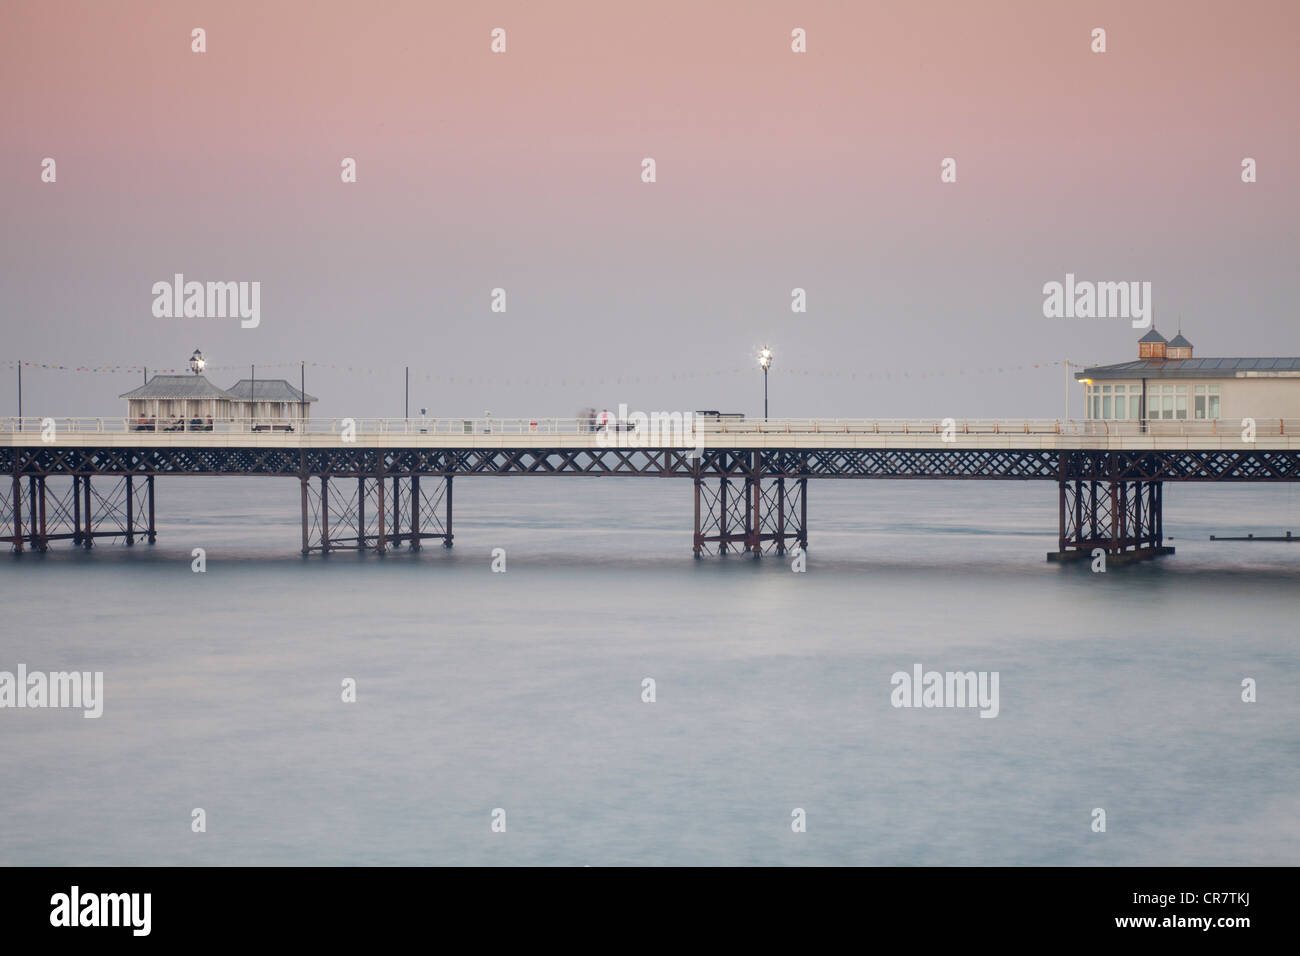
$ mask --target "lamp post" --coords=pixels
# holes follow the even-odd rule
[[[1065,412],[1064,419],[1069,420],[1070,375],[1071,365],[1070,360],[1063,360],[1065,372]]]
[[[1077,380],[1080,385],[1084,388],[1083,399],[1083,410],[1081,414],[1081,421],[1086,422],[1090,416],[1089,389],[1093,383],[1091,378],[1082,378]]]
[[[764,390],[764,420],[767,421],[768,417],[768,371],[772,364],[773,358],[773,354],[769,347],[764,346],[760,351],[758,355],[759,365],[763,372]]]
[[[199,349],[196,348],[189,360],[189,367],[193,374],[198,375],[202,372],[206,364],[206,362]]]

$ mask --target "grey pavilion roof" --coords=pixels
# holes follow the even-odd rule
[[[319,400],[314,396],[303,392],[289,384],[285,379],[242,379],[227,390],[234,400],[245,401],[296,402],[314,402]]]
[[[208,399],[233,400],[233,395],[211,383],[203,375],[183,374],[168,375],[160,374],[154,376],[145,384],[118,397],[122,399]]]
[[[1140,339],[1138,343],[1166,343],[1165,339],[1154,327]]]
[[[1176,347],[1193,348],[1192,344],[1179,332],[1175,337],[1167,343],[1169,347],[1178,348]]]
[[[1091,367],[1075,374],[1076,379],[1130,379],[1146,377],[1159,379],[1190,378],[1211,379],[1284,376],[1289,377],[1300,377],[1300,357],[1252,358],[1141,359],[1112,365]]]

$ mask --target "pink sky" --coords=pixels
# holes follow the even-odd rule
[[[61,362],[176,362],[198,343],[220,364],[308,360],[454,369],[486,379],[482,390],[432,386],[422,400],[441,408],[571,414],[571,405],[641,401],[658,408],[750,402],[753,382],[638,392],[631,380],[665,368],[732,369],[765,340],[779,349],[775,373],[873,367],[928,369],[1049,359],[1124,360],[1135,337],[1125,322],[1051,322],[1041,317],[1041,284],[1065,275],[1154,281],[1162,325],[1178,314],[1202,354],[1298,354],[1295,307],[1297,100],[1296,3],[545,3],[53,3],[15,3],[0,48],[5,281],[0,296],[10,327],[4,357]],[[1044,376],[994,381],[977,401],[955,383],[870,390],[846,378],[786,391],[789,413],[934,414],[956,401],[976,403],[966,414],[1056,414],[1060,378]],[[261,280],[265,305],[260,329],[153,319],[149,286],[179,270],[192,278]],[[33,402],[72,401],[108,414],[129,381],[64,379],[32,377]],[[319,380],[326,413],[372,402],[373,380]],[[500,285],[511,295],[507,316],[487,312],[489,290]],[[809,314],[790,315],[791,287],[808,288]],[[358,159],[358,184],[339,183],[342,157]],[[958,159],[958,183],[938,182],[942,157]],[[1259,183],[1240,183],[1242,156],[1259,161]],[[57,158],[58,184],[39,182],[42,157]],[[641,157],[657,159],[658,183],[639,182]],[[507,29],[508,53],[491,54],[489,31]],[[808,54],[789,51],[791,28],[807,30]],[[207,53],[189,51],[193,26],[207,29]],[[1089,51],[1094,26],[1107,29],[1108,53]],[[527,374],[545,387],[503,385]],[[599,395],[591,369],[609,373]]]

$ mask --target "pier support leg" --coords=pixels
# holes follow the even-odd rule
[[[1117,553],[1121,548],[1121,541],[1123,533],[1123,511],[1120,491],[1122,486],[1117,483],[1111,483],[1109,487],[1109,508],[1110,526],[1109,530],[1110,546],[1107,553]]]
[[[400,509],[401,494],[400,489],[400,477],[395,474],[392,478],[392,518],[391,525],[393,536],[393,548],[396,549],[400,547],[401,520]]]
[[[776,479],[777,493],[777,527],[776,554],[780,556],[786,553],[785,541],[786,513],[786,497],[785,478],[780,476]]]
[[[53,475],[29,474],[25,487],[19,474],[0,484],[0,541],[9,541],[16,550],[47,551],[54,541],[71,541],[74,547],[91,549],[97,539],[123,539],[128,546],[145,535],[140,518],[146,503],[135,475],[104,476],[110,483],[106,492],[97,493],[90,474]],[[152,478],[146,475],[147,505],[152,532]],[[59,485],[66,478],[69,483],[60,494]]]
[[[155,505],[155,477],[152,473],[146,477],[147,511],[148,515],[147,536],[147,543],[151,545],[156,542]]]
[[[1098,517],[1099,516],[1097,495],[1098,483],[1095,481],[1090,482],[1090,504],[1088,513],[1090,517],[1091,533],[1092,540],[1100,540],[1099,525]]]
[[[1058,510],[1059,522],[1058,551],[1047,554],[1049,561],[1062,562],[1091,559],[1093,550],[1100,549],[1107,554],[1107,567],[1174,553],[1174,549],[1163,545],[1162,522],[1162,481],[1106,482],[1108,488],[1099,490],[1100,481],[1062,480],[1058,482]]]
[[[81,507],[81,476],[73,475],[72,495],[73,503],[73,546],[80,546],[82,534]]]
[[[410,534],[409,543],[412,550],[417,551],[421,550],[420,527],[420,475],[412,474],[410,478]]]
[[[13,533],[12,538],[14,550],[20,554],[24,549],[24,539],[22,525],[22,496],[21,477],[15,473],[12,477],[12,507]]]
[[[330,551],[329,530],[329,503],[328,498],[329,490],[328,486],[329,476],[322,475],[320,479],[320,519],[321,551],[326,554]]]
[[[1144,483],[1139,481],[1134,483],[1133,503],[1134,527],[1138,537],[1138,547],[1143,547],[1147,545],[1150,536],[1144,532],[1143,523],[1143,499]]]
[[[302,554],[307,555],[310,549],[309,502],[309,476],[300,476],[301,501]]]
[[[134,542],[134,491],[133,476],[129,475],[125,477],[126,493],[126,536],[125,541],[128,546],[133,546]]]
[[[82,483],[84,498],[82,516],[83,520],[82,543],[83,547],[88,550],[93,547],[93,528],[91,498],[92,491],[91,484],[91,476],[87,474],[82,477]]]
[[[300,506],[302,518],[302,553],[373,549],[381,554],[398,549],[405,540],[413,550],[420,550],[425,539],[441,539],[448,548],[452,544],[452,476],[404,475],[372,475],[359,478],[354,486],[350,481],[341,486],[329,476],[320,476],[320,492],[314,494],[310,476],[300,476]],[[340,494],[339,487],[356,489],[350,496]],[[403,500],[410,524],[404,529]]]
[[[444,548],[451,548],[453,544],[453,475],[445,475],[445,517],[444,528],[445,532],[444,543]]]
[[[1151,508],[1154,518],[1153,523],[1156,548],[1164,550],[1163,541],[1163,509],[1162,502],[1163,494],[1162,490],[1163,482],[1151,482],[1154,500]],[[1173,553],[1173,549],[1169,548],[1166,553]]]
[[[39,549],[43,551],[47,550],[49,541],[48,534],[46,504],[47,506],[47,477],[43,475],[38,478],[39,486]]]
[[[720,482],[719,490],[720,500],[720,505],[718,510],[719,528],[718,542],[720,555],[726,555],[728,540],[728,507],[727,494],[730,484],[729,479],[723,478]]]
[[[782,555],[795,543],[805,548],[807,539],[806,478],[764,478],[756,472],[744,478],[742,487],[732,488],[731,483],[739,480],[731,477],[718,478],[715,492],[707,478],[693,478],[694,506],[693,553],[697,558],[707,554],[724,555],[734,547],[760,558],[764,551]]]
[[[45,551],[40,538],[39,529],[38,476],[29,476],[28,487],[29,500],[28,515],[28,542],[32,549],[38,551]]]
[[[385,505],[385,483],[382,475],[375,478],[377,499],[376,509],[377,517],[377,534],[375,548],[377,552],[382,553],[386,550],[385,531],[386,510]]]
[[[365,478],[360,476],[357,485],[357,532],[356,545],[359,550],[364,550],[366,546],[366,531],[365,508],[366,499]]]
[[[749,479],[746,483],[746,531],[747,539],[744,548],[755,558],[761,557],[762,547],[760,540],[760,530],[759,519],[761,504],[760,498],[761,492],[761,481],[757,479]]]
[[[1074,500],[1075,528],[1081,532],[1084,526],[1083,519],[1085,499],[1082,482],[1076,481],[1074,485],[1075,496]],[[1068,538],[1066,538],[1067,545],[1063,545],[1061,550],[1065,551],[1068,544]]]
[[[694,511],[693,554],[696,559],[701,558],[704,548],[703,535],[701,525],[701,506],[702,480],[696,476],[693,480],[694,492]]]
[[[1063,553],[1066,549],[1067,543],[1066,532],[1067,523],[1066,519],[1067,509],[1066,481],[1058,481],[1059,503],[1059,526],[1058,553]]]
[[[808,548],[808,539],[807,530],[808,526],[807,513],[807,478],[799,478],[797,482],[799,489],[800,511],[800,519],[798,531],[798,538],[801,549],[806,552]]]

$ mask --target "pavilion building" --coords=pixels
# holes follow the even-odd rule
[[[165,428],[198,423],[209,426],[215,420],[231,418],[234,398],[230,393],[212,384],[202,374],[159,374],[152,377],[143,385],[119,396],[128,402],[128,417],[133,427],[151,429],[155,426]]]
[[[147,380],[145,384],[119,396],[128,402],[128,419],[133,430],[213,430],[216,421],[231,421],[249,424],[255,430],[277,430],[292,431],[310,419],[310,405],[318,399],[298,389],[283,379],[242,379],[229,389],[222,389],[207,380],[202,373],[207,363],[199,349],[195,349],[189,360],[190,374],[159,374]]]
[[[1180,333],[1167,342],[1154,327],[1139,340],[1137,361],[1088,368],[1075,374],[1076,379],[1086,386],[1085,410],[1088,420],[1211,420],[1252,418],[1259,420],[1300,419],[1300,357],[1246,358],[1193,357],[1193,344]]]
[[[232,399],[232,418],[250,420],[276,428],[291,427],[310,419],[310,405],[319,399],[296,388],[284,379],[242,379],[227,390]]]

